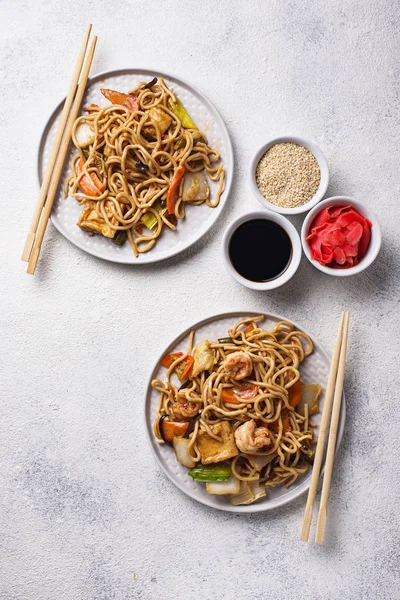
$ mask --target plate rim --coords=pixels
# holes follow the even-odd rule
[[[55,218],[52,210],[50,217],[52,223],[61,235],[76,247],[94,257],[114,263],[137,266],[156,263],[172,258],[190,248],[202,239],[213,227],[219,219],[231,192],[234,168],[234,154],[232,141],[226,124],[215,106],[202,91],[182,77],[173,74],[142,67],[129,67],[100,72],[93,75],[88,79],[86,88],[102,78],[133,74],[138,75],[142,73],[174,80],[183,85],[200,98],[210,112],[225,136],[227,145],[227,152],[230,156],[230,169],[226,175],[225,187],[218,206],[213,211],[215,216],[207,227],[182,245],[178,245],[167,254],[166,253],[152,259],[151,252],[140,255],[145,257],[138,261],[135,256],[121,255],[112,257],[102,252],[97,251],[74,239],[60,225]],[[65,101],[65,96],[56,106],[46,121],[41,134],[37,154],[37,177],[39,190],[42,182],[43,170],[42,162],[45,145],[48,134]]]
[[[283,317],[274,313],[249,311],[230,311],[213,315],[199,321],[188,327],[176,337],[160,354],[148,378],[143,411],[147,439],[154,457],[157,463],[169,481],[187,496],[203,505],[216,510],[238,514],[246,514],[264,512],[279,508],[296,500],[308,491],[310,485],[311,473],[306,481],[306,485],[288,498],[285,494],[269,503],[255,503],[238,507],[231,505],[214,505],[211,500],[212,494],[209,501],[207,498],[198,498],[194,492],[188,490],[170,476],[156,452],[153,439],[152,421],[148,422],[147,414],[152,392],[151,382],[159,368],[162,357],[171,350],[186,337],[191,331],[219,320],[230,318],[240,318],[253,317],[262,315],[266,319],[279,320],[289,320],[295,327],[308,334],[330,364],[329,355],[317,337],[307,329],[298,326],[295,321]],[[346,404],[345,395],[343,390],[339,425],[335,451],[336,455],[342,441],[346,417]],[[325,455],[321,471],[320,478],[324,471],[325,465]]]

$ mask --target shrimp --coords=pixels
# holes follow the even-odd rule
[[[270,435],[266,427],[256,427],[256,423],[254,419],[249,420],[237,428],[234,434],[237,447],[242,453],[249,454],[254,454],[263,447],[271,443]]]
[[[243,351],[237,351],[232,353],[227,356],[224,362],[224,372],[234,380],[240,380],[245,378],[249,376],[253,369],[252,359]]]
[[[184,400],[182,401],[178,401],[173,404],[171,408],[171,415],[175,420],[180,421],[184,421],[192,418],[198,413],[199,409],[198,404],[188,401]]]

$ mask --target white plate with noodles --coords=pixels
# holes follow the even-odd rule
[[[184,493],[205,505],[225,511],[247,513],[266,511],[291,502],[308,489],[330,363],[329,356],[315,337],[291,322],[272,314],[232,312],[205,319],[182,333],[162,352],[151,374],[145,404],[146,429],[154,455],[165,474]],[[345,402],[343,398],[337,444],[342,440],[345,417]]]
[[[217,111],[207,98],[192,85],[177,77],[146,69],[123,69],[100,74],[89,79],[81,111],[73,131],[73,138],[51,216],[53,224],[73,244],[94,256],[118,263],[137,264],[157,262],[173,256],[190,247],[206,233],[218,218],[229,195],[233,171],[233,153],[228,131]],[[42,135],[38,158],[38,172],[40,183],[50,153],[62,107],[62,102],[50,118]],[[151,87],[144,87],[153,80]]]

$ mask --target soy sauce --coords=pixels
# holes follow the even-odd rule
[[[265,282],[275,279],[285,271],[290,262],[292,254],[292,246],[290,238],[286,231],[275,222],[264,219],[254,219],[244,223],[235,230],[231,237],[229,248],[229,253],[232,264],[236,270],[242,277],[255,282]]]

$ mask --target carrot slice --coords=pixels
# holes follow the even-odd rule
[[[182,380],[188,378],[189,378],[190,372],[192,369],[194,363],[194,359],[193,356],[189,355],[184,361],[181,361],[186,364],[180,376],[181,381]]]
[[[79,186],[86,195],[93,197],[99,196],[103,193],[105,189],[105,185],[95,172],[89,172],[90,178],[85,174],[80,178],[79,182]],[[85,161],[82,157],[77,164],[77,173],[79,177],[84,169]]]
[[[299,379],[289,388],[288,392],[289,394],[289,404],[294,408],[301,402],[302,398],[302,385]]]
[[[188,427],[189,423],[187,422],[175,422],[164,419],[161,426],[162,428],[163,438],[167,441],[173,442],[174,437],[183,437]]]
[[[183,165],[177,169],[174,175],[169,186],[167,194],[167,208],[169,215],[174,214],[176,203],[178,199],[179,189],[181,180],[185,173],[186,169]]]
[[[245,329],[245,331],[244,329],[245,334],[251,333],[254,329],[256,329],[255,325],[252,323],[250,323]]]
[[[171,353],[164,356],[161,361],[161,365],[167,368],[169,368],[176,359],[182,356],[183,356],[183,352],[178,352],[176,353]]]
[[[112,104],[121,105],[126,107],[132,112],[139,110],[137,98],[134,94],[127,94],[119,92],[114,90],[102,88],[100,91]]]

